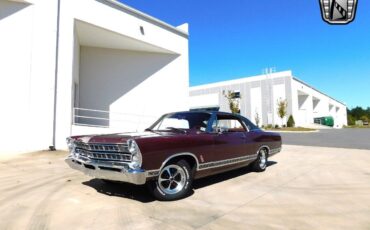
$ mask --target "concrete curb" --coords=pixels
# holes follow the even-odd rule
[[[270,130],[263,130],[267,132],[283,133],[315,133],[320,132],[320,130],[306,131],[286,131]]]

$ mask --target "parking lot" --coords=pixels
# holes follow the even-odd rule
[[[272,229],[370,229],[370,150],[363,150],[285,145],[282,152],[270,159],[269,166],[265,173],[257,173],[242,169],[196,181],[193,193],[185,199],[172,202],[157,202],[147,192],[144,186],[136,186],[125,184],[108,185],[96,179],[92,179],[68,168],[63,160],[67,152],[41,152],[21,155],[16,157],[3,157],[0,161],[0,229]]]
[[[284,144],[298,145],[311,146],[334,147],[340,148],[361,149],[365,149],[370,150],[370,128],[345,128],[343,129],[323,129],[318,132],[296,133],[281,133],[283,140]]]

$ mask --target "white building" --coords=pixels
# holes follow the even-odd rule
[[[46,149],[51,146],[61,149],[66,148],[65,138],[73,134],[142,130],[164,113],[171,111],[188,109],[188,88],[189,84],[188,61],[188,39],[187,24],[177,27],[171,26],[157,19],[112,0],[0,0],[0,75],[2,82],[0,86],[1,109],[0,120],[1,124],[0,151],[25,151]]]
[[[260,121],[259,125],[276,124],[280,126],[288,120],[285,117],[283,122],[278,115],[278,101],[283,100],[287,100],[287,115],[293,115],[296,126],[307,126],[314,123],[314,118],[329,116],[334,117],[334,127],[340,128],[344,125],[347,125],[347,114],[346,105],[335,99],[321,92],[293,76],[291,71],[285,71],[250,77],[191,87],[190,88],[190,105],[191,109],[218,109],[221,111],[230,111],[228,102],[223,93],[229,91],[238,93],[241,97],[239,105],[241,115],[248,117],[251,121],[256,122],[256,114],[258,114]]]

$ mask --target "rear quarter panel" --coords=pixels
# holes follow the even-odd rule
[[[268,146],[271,149],[281,148],[282,144],[281,134],[273,132],[257,131],[251,131],[250,133],[254,136],[253,139],[256,144],[257,149],[255,150],[258,151],[260,147],[264,146]]]

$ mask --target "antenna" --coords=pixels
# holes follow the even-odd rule
[[[270,67],[262,69],[262,74],[265,75],[271,74],[275,72],[276,72],[276,67]]]
[[[266,77],[267,93],[266,97],[267,113],[267,119],[269,124],[272,124],[274,119],[273,118],[273,79],[271,78],[271,74],[275,72],[276,72],[276,67],[270,67],[264,69]]]

